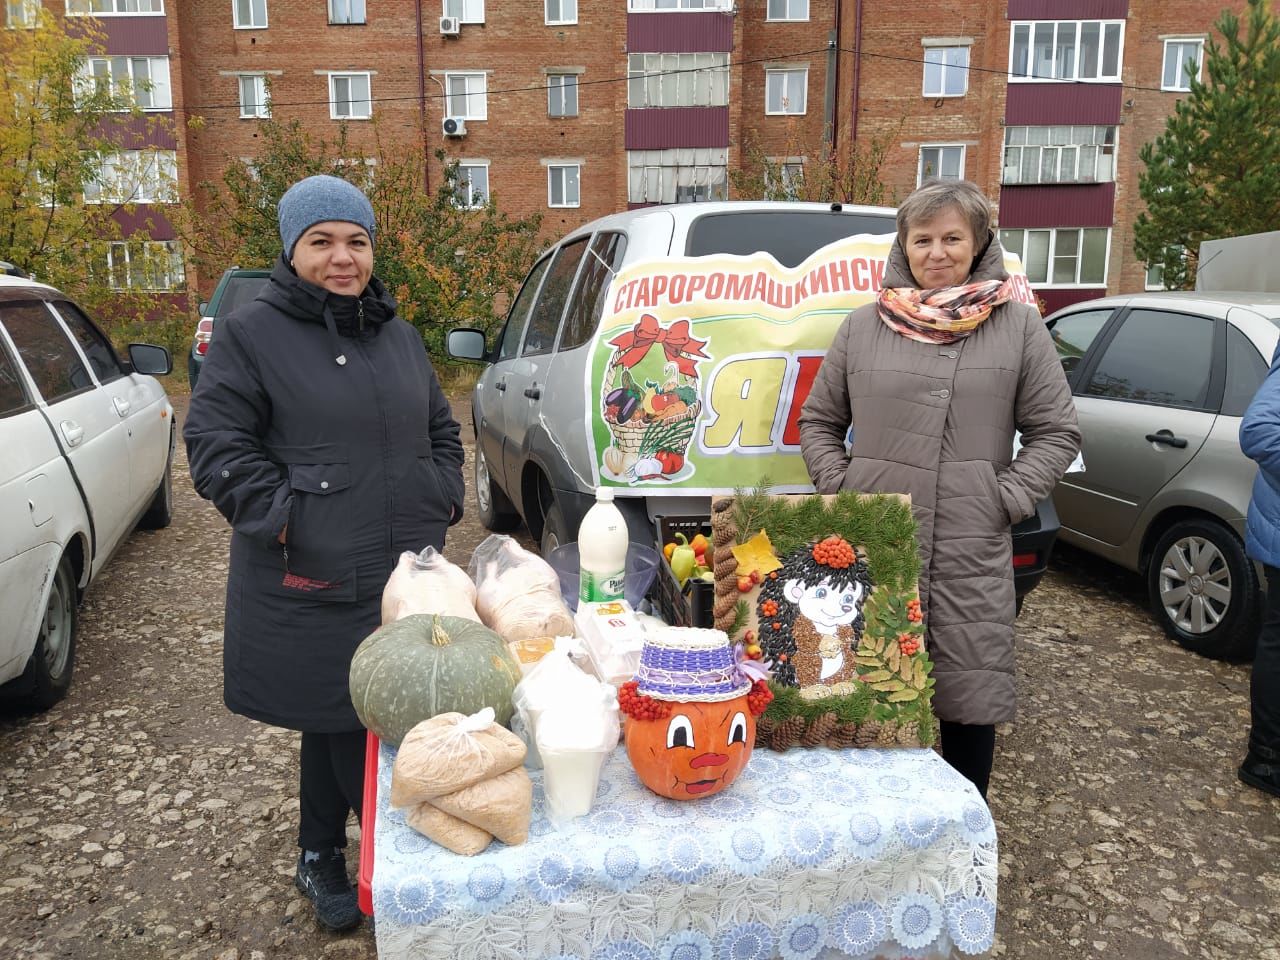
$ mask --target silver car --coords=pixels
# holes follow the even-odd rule
[[[1144,575],[1154,615],[1171,638],[1190,650],[1218,659],[1251,658],[1261,622],[1263,580],[1243,549],[1244,524],[1256,467],[1240,450],[1238,434],[1243,413],[1265,377],[1280,334],[1280,295],[1186,292],[1117,296],[1071,305],[1047,320],[1072,387],[1083,436],[1083,469],[1068,473],[1053,493],[1064,541]]]

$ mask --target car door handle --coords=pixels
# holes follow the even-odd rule
[[[1188,442],[1185,438],[1176,437],[1170,430],[1162,430],[1152,434],[1147,434],[1145,438],[1149,442],[1166,445],[1178,449],[1183,449],[1188,446]]]
[[[113,400],[115,408],[119,416],[123,418],[127,416],[131,408],[131,404],[127,399],[120,397],[114,397]]]
[[[73,447],[79,444],[83,438],[84,434],[84,429],[75,420],[63,420],[60,425],[63,435],[68,445]]]
[[[540,389],[535,385],[525,389],[523,393],[526,398],[533,399],[540,399]]]
[[[507,388],[505,381],[499,381],[494,384],[494,389],[501,392],[505,392]]]

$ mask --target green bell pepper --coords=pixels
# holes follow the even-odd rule
[[[670,560],[671,569],[679,584],[682,588],[696,568],[696,552],[683,533],[676,533],[679,543],[672,553]]]

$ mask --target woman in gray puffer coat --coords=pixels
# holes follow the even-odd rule
[[[1012,719],[1015,705],[1014,636],[1015,599],[1009,526],[1033,514],[1076,456],[1081,439],[1069,386],[1047,329],[1034,307],[1013,300],[1002,249],[991,228],[989,202],[971,182],[931,181],[910,195],[897,211],[897,232],[878,301],[851,312],[835,336],[799,418],[802,452],[812,481],[822,494],[845,489],[910,495],[917,522],[921,560],[920,590],[936,685],[934,706],[940,720],[942,755],[985,794],[994,757],[994,724]],[[1022,448],[1013,456],[1014,431],[1021,431]],[[853,426],[852,450],[846,454],[845,436]]]

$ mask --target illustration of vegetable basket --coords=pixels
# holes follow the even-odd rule
[[[612,444],[602,452],[602,465],[613,477],[633,482],[671,478],[684,468],[701,407],[697,359],[707,359],[703,349],[707,342],[692,338],[688,320],[679,320],[664,329],[652,315],[645,314],[634,328],[609,341],[616,348],[603,382],[602,413],[612,435]],[[650,353],[650,348],[660,343],[662,353]]]

